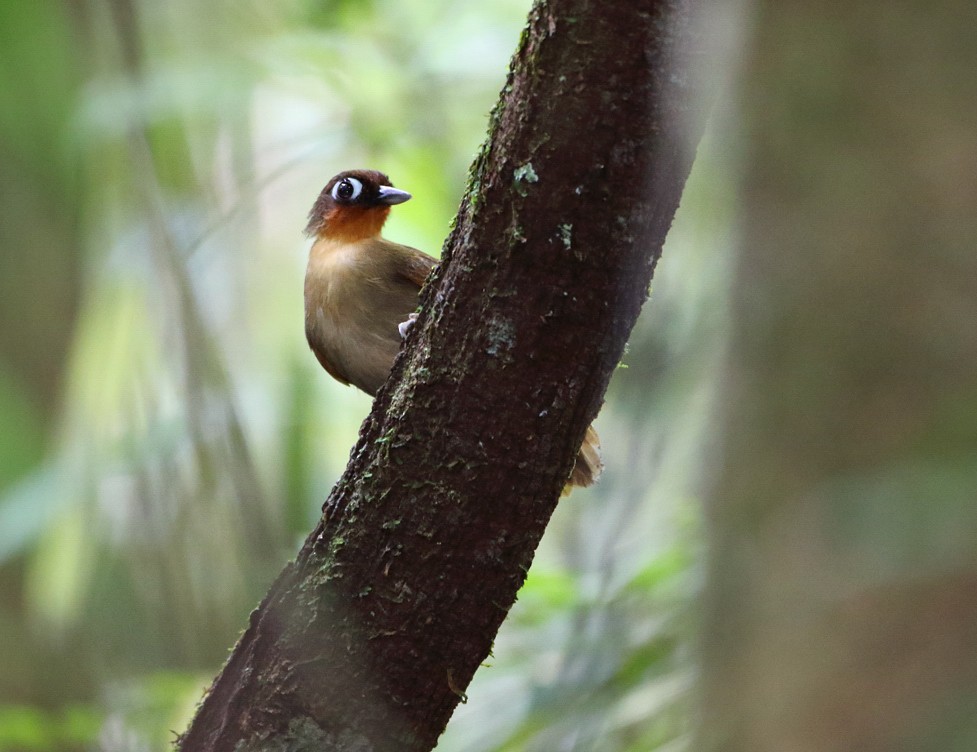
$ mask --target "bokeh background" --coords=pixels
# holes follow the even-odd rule
[[[370,407],[370,398],[327,378],[307,349],[301,324],[306,212],[326,179],[346,167],[377,167],[416,197],[393,213],[387,236],[436,254],[445,236],[530,6],[529,0],[289,0],[279,3],[124,0],[12,0],[0,4],[0,750],[165,750],[182,729],[265,589],[313,524]],[[679,750],[688,746],[697,593],[701,581],[700,461],[724,338],[724,299],[731,231],[731,160],[707,134],[644,312],[598,421],[608,469],[600,485],[562,501],[512,614],[439,745],[438,750]]]

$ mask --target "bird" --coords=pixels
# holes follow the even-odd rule
[[[352,385],[374,397],[387,378],[406,334],[415,319],[419,291],[438,260],[420,250],[390,241],[380,234],[393,206],[411,200],[412,194],[393,186],[387,174],[374,170],[358,169],[340,172],[327,182],[310,210],[306,232],[313,240],[309,253],[304,289],[306,339],[322,368],[341,384]],[[598,434],[589,426],[564,490],[593,485],[603,468]]]

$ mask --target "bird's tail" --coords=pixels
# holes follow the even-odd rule
[[[568,481],[563,490],[563,495],[567,495],[575,487],[589,487],[598,479],[603,469],[599,437],[593,426],[589,426],[576,458],[575,464]]]

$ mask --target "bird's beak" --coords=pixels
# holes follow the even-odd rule
[[[379,190],[379,203],[387,205],[396,205],[407,201],[413,196],[409,193],[390,186],[381,186]]]

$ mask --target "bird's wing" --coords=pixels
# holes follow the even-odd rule
[[[325,356],[324,352],[320,349],[313,347],[312,349],[322,367],[334,378],[342,384],[347,385],[351,383],[350,379],[336,366],[328,361]]]
[[[306,336],[308,344],[319,362],[326,372],[338,381],[345,385],[349,385],[351,381],[347,374],[342,371],[338,366],[327,359],[326,349],[319,340],[316,329],[308,319],[306,325]]]
[[[403,260],[398,271],[399,276],[415,285],[420,290],[433,268],[438,264],[438,260],[416,249],[406,246],[400,246],[410,252],[398,255],[398,259]]]

